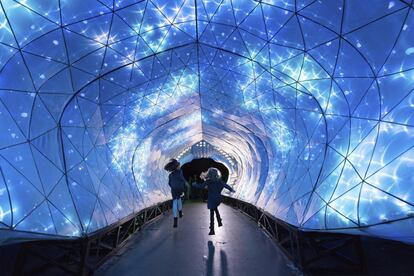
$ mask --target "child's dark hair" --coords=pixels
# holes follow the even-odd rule
[[[170,160],[164,167],[165,170],[169,172],[171,172],[177,169],[177,167],[181,164],[175,159],[170,159]]]

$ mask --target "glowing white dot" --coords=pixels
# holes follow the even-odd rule
[[[59,42],[57,40],[53,40],[53,44],[55,45],[59,45]]]
[[[414,54],[414,47],[411,47],[407,49],[406,50],[405,52],[407,56],[408,55]]]
[[[20,116],[24,118],[28,117],[28,113],[24,112],[19,115],[22,115]]]

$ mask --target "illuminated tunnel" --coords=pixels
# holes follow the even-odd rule
[[[199,0],[126,0],[122,1],[102,0],[17,1],[0,0],[0,239],[3,244],[21,240],[85,237],[147,207],[171,199],[166,174],[163,167],[170,157],[185,163],[201,155],[225,164],[230,170],[229,182],[237,192],[229,196],[248,203],[301,230],[367,235],[414,244],[414,18],[412,1],[361,1],[265,0],[261,1]]]

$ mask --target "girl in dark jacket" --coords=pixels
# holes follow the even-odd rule
[[[180,163],[175,159],[170,159],[170,161],[165,165],[164,169],[170,172],[169,177],[169,181],[168,183],[171,188],[171,192],[173,200],[173,210],[174,222],[173,227],[176,228],[178,223],[178,214],[181,218],[183,215],[182,210],[182,206],[181,197],[185,190],[185,184],[186,182],[181,169],[180,168]]]
[[[218,207],[221,202],[221,193],[224,187],[225,188],[232,192],[235,192],[234,189],[222,181],[219,170],[215,168],[209,168],[206,173],[203,172],[200,176],[201,179],[205,180],[205,182],[198,184],[192,185],[197,188],[205,188],[207,185],[208,191],[207,207],[210,211],[210,230],[209,235],[215,235],[214,226],[214,214],[216,214],[218,225],[220,228],[222,225],[222,220],[218,211]]]

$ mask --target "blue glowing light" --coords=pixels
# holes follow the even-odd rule
[[[280,219],[305,230],[337,231],[372,235],[413,242],[414,192],[414,29],[413,7],[403,1],[352,1],[234,0],[218,1],[206,0],[106,1],[78,0],[46,1],[0,0],[0,229],[5,233],[47,234],[51,236],[78,236],[94,232],[146,207],[169,198],[166,172],[161,169],[170,157],[175,157],[184,162],[198,156],[197,146],[210,148],[208,155],[227,165],[230,171],[230,182],[237,191],[233,196],[256,205]]]

